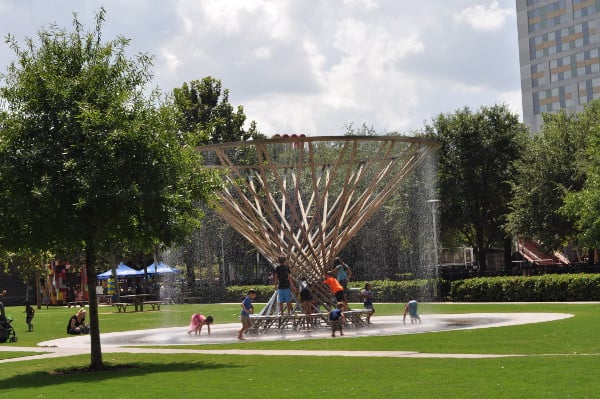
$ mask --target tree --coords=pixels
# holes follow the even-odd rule
[[[245,141],[251,138],[264,138],[257,130],[256,123],[252,121],[249,129],[245,131],[244,126],[246,119],[242,106],[238,106],[236,112],[229,102],[229,89],[222,90],[221,81],[209,76],[199,80],[194,80],[189,83],[184,83],[181,88],[174,88],[173,95],[175,104],[180,112],[179,127],[182,132],[190,136],[189,141],[198,145],[211,143]]]
[[[107,255],[116,247],[152,251],[157,243],[171,244],[180,240],[199,225],[201,214],[198,204],[205,201],[219,184],[219,178],[201,167],[199,157],[193,147],[182,144],[177,134],[177,114],[172,105],[160,102],[155,92],[146,97],[144,89],[150,79],[151,57],[142,54],[129,59],[124,52],[130,40],[120,37],[103,43],[101,32],[106,13],[102,8],[96,15],[94,30],[86,32],[75,14],[71,33],[53,25],[38,32],[39,45],[30,38],[22,49],[13,37],[7,40],[17,57],[3,77],[6,86],[0,87],[0,96],[6,105],[0,116],[0,246],[62,253],[83,248],[90,296],[91,370],[103,370],[95,289],[98,255]]]
[[[539,242],[542,248],[552,252],[571,240],[576,240],[577,230],[573,219],[561,211],[567,194],[581,190],[586,176],[580,169],[580,161],[585,154],[588,130],[581,127],[577,116],[563,112],[555,114],[545,114],[541,132],[530,139],[522,158],[517,163],[517,173],[513,189],[514,195],[510,204],[511,212],[508,216],[508,230],[514,235]]]
[[[476,113],[467,108],[461,109],[452,114],[441,114],[432,120],[432,124],[425,127],[426,134],[440,141],[443,145],[439,152],[438,183],[442,229],[446,232],[457,232],[474,248],[476,259],[482,272],[487,270],[486,258],[488,249],[494,245],[510,242],[509,237],[504,228],[509,210],[508,205],[512,197],[511,186],[515,173],[514,163],[522,156],[526,130],[515,115],[510,113],[505,105],[497,105],[490,107],[481,107]]]
[[[600,101],[596,100],[588,104],[583,112],[576,115],[571,121],[569,128],[577,131],[579,140],[586,140],[580,148],[585,148],[585,152],[581,151],[581,156],[573,155],[578,159],[579,173],[575,177],[584,177],[583,185],[579,191],[576,185],[569,190],[565,190],[564,205],[560,210],[562,214],[574,221],[577,231],[578,243],[589,248],[598,248],[600,244],[600,220],[598,216],[600,212],[600,159],[598,155],[600,150]]]
[[[47,273],[46,265],[52,255],[50,253],[41,251],[32,251],[25,247],[18,252],[6,252],[0,251],[0,265],[2,265],[5,273],[14,273],[18,275],[26,285],[25,300],[36,304],[39,310],[41,307],[41,279],[44,279]],[[29,297],[30,289],[32,282],[36,288],[37,297],[33,300]]]
[[[186,141],[199,145],[212,143],[245,141],[251,139],[265,138],[257,129],[256,123],[252,121],[248,130],[244,128],[246,118],[242,106],[238,106],[236,110],[229,102],[229,89],[223,90],[221,81],[209,76],[199,80],[194,80],[189,83],[183,83],[182,87],[173,89],[174,103],[179,112],[178,127]],[[204,242],[197,245],[188,245],[179,249],[185,254],[188,280],[193,285],[195,277],[194,268],[194,257],[209,262],[206,266],[210,267],[213,258],[219,258],[219,265],[223,266],[223,252],[219,246],[215,248],[214,243]],[[237,238],[237,247],[244,248],[248,246],[247,241],[226,224],[212,209],[205,209],[207,223],[190,239],[198,241],[215,235],[213,226],[219,226],[220,236],[232,236]],[[200,247],[204,253],[201,257],[194,256]],[[223,270],[221,275],[225,274]]]

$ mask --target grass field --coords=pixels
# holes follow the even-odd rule
[[[81,356],[0,364],[0,398],[58,398],[81,395],[87,398],[154,398],[166,396],[200,398],[263,398],[271,396],[294,398],[328,397],[333,398],[594,398],[600,397],[600,304],[421,304],[422,318],[433,313],[521,312],[553,312],[574,314],[572,318],[551,322],[506,327],[391,336],[280,342],[246,342],[227,345],[203,345],[196,348],[300,349],[357,350],[402,350],[435,353],[492,353],[521,355],[512,357],[487,359],[357,358],[336,356],[330,357],[215,355],[104,354],[103,359],[108,371],[96,373],[80,372],[89,362],[89,356]],[[187,325],[191,313],[200,312],[213,315],[218,323],[237,322],[238,304],[216,304],[212,305],[167,305],[159,312],[120,314],[108,307],[100,310],[100,329],[104,332]],[[22,308],[8,308],[7,313],[12,314],[19,341],[15,344],[2,344],[4,349],[13,346],[35,346],[37,342],[64,337],[67,319],[74,310],[57,307],[38,310],[34,319],[35,332],[27,333]],[[400,304],[376,304],[377,316],[401,313]],[[0,352],[0,357],[25,356],[29,353]]]

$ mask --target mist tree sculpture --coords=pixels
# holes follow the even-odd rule
[[[226,184],[218,194],[217,213],[255,246],[269,261],[274,262],[281,253],[288,256],[290,269],[294,278],[304,277],[311,283],[321,281],[324,273],[331,268],[333,260],[364,225],[397,190],[419,164],[433,155],[439,146],[437,142],[423,138],[400,136],[336,136],[306,137],[302,136],[210,145],[198,147],[204,158],[205,166],[221,169],[225,175]],[[321,303],[332,305],[335,299],[317,283],[316,294]]]

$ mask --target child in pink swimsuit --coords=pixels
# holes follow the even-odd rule
[[[202,327],[206,324],[208,331],[208,335],[210,335],[210,326],[213,322],[213,317],[209,316],[205,317],[204,315],[200,314],[193,314],[190,323],[188,331],[189,336],[193,331],[197,335],[201,334]]]

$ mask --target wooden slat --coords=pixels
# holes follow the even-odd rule
[[[225,171],[228,184],[219,194],[220,202],[217,211],[226,221],[255,246],[267,259],[274,262],[280,253],[288,254],[292,275],[296,278],[304,276],[311,282],[319,282],[324,272],[331,266],[331,262],[364,225],[401,186],[403,182],[425,157],[438,149],[440,145],[431,140],[399,136],[308,137],[217,144],[197,148],[214,164],[206,166],[217,167]],[[327,290],[319,289],[317,295],[322,302],[332,306],[334,300]]]

